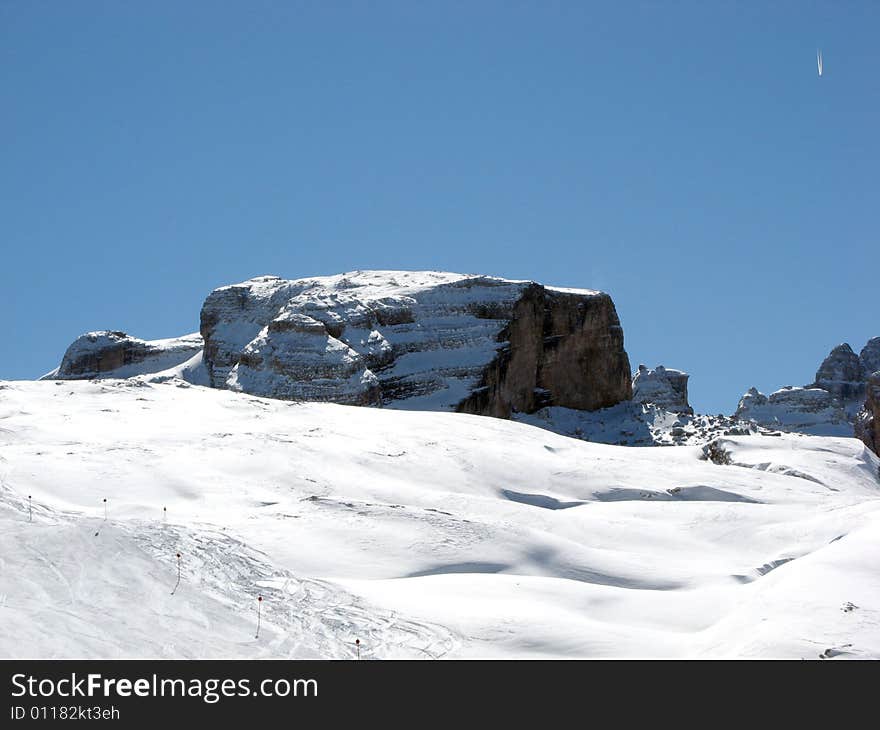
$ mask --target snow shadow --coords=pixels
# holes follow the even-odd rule
[[[545,509],[555,510],[566,509],[579,506],[588,503],[583,501],[574,501],[564,502],[547,495],[522,493],[511,490],[503,489],[499,491],[502,496],[511,501]]]
[[[500,573],[510,568],[510,564],[487,562],[460,562],[462,563],[442,564],[438,565],[410,573],[404,576],[408,578],[445,574],[472,573]]]
[[[603,502],[630,501],[634,500],[645,501],[649,500],[658,501],[696,501],[733,502],[759,504],[759,501],[740,494],[704,485],[676,487],[663,491],[629,488],[613,488],[604,492],[599,492],[594,495],[597,500]]]

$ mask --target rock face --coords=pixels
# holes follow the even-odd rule
[[[475,390],[456,406],[457,411],[506,418],[514,412],[531,413],[548,405],[588,411],[608,407],[631,397],[628,357],[623,347],[623,333],[613,303],[608,295],[595,292],[562,292],[546,288],[538,284],[528,284],[514,303],[510,320],[494,338],[501,344],[498,353],[484,370]]]
[[[688,401],[688,374],[680,370],[668,369],[661,365],[652,370],[640,364],[638,370],[633,377],[632,384],[632,398],[635,402],[646,405],[653,405],[670,412],[692,414],[693,410]]]
[[[201,336],[197,333],[178,338],[150,341],[138,339],[119,331],[97,331],[84,334],[75,340],[66,350],[59,368],[43,377],[47,379],[63,379],[124,378],[145,373],[154,373],[183,364],[201,352],[203,344]]]
[[[213,291],[200,312],[205,363],[212,385],[270,397],[434,410],[447,409],[504,417],[550,405],[589,410],[615,404],[630,397],[629,360],[623,347],[623,333],[610,296],[590,290],[561,290],[530,282],[438,272],[387,272],[364,272],[289,281],[273,277],[261,277]]]
[[[843,404],[854,403],[860,405],[864,400],[866,374],[862,363],[849,344],[844,343],[834,348],[819,367],[812,387],[824,389]]]
[[[855,427],[855,436],[859,438],[875,453],[880,455],[880,369],[868,378],[866,389],[866,401],[863,409],[857,417]]]
[[[866,398],[863,408],[856,417],[855,426],[855,435],[877,454],[880,455],[880,336],[870,339],[862,350],[859,358],[864,372],[867,376],[865,392]]]
[[[865,346],[861,351],[859,358],[862,368],[863,379],[867,379],[874,373],[880,370],[880,337],[876,337],[869,340]]]

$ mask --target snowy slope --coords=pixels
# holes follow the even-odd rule
[[[163,379],[0,383],[0,656],[352,657],[357,638],[366,657],[543,656],[635,656],[880,657],[880,462],[856,440],[784,434],[723,437],[720,443],[734,463],[725,467],[703,460],[700,446],[653,449],[590,444],[519,423],[474,416],[289,403],[189,385],[171,374]],[[256,639],[256,597],[265,596],[262,632]],[[182,555],[182,584],[174,596],[177,551]]]

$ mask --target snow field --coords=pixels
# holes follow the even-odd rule
[[[880,555],[878,459],[853,439],[792,435],[728,437],[721,442],[734,464],[723,467],[701,459],[700,447],[638,448],[591,444],[518,423],[458,414],[393,411],[322,404],[293,404],[192,386],[173,378],[165,382],[129,381],[0,383],[0,613],[0,656],[188,657],[354,657],[354,639],[361,639],[361,657],[759,657],[880,656]],[[264,595],[261,638],[254,639],[257,594]],[[183,554],[183,580],[175,596],[176,552]],[[33,495],[34,521],[28,523],[27,494]],[[104,497],[109,498],[109,520],[103,521]]]

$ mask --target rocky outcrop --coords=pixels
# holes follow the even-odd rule
[[[530,412],[547,405],[590,410],[615,404],[631,396],[628,358],[623,346],[623,334],[612,300],[607,294],[588,290],[563,290],[530,282],[438,272],[360,272],[290,281],[266,276],[213,291],[200,312],[205,362],[212,385],[270,397],[438,410],[442,409],[505,417],[514,412]]]
[[[858,414],[855,425],[855,436],[859,438],[875,453],[880,455],[880,369],[868,378],[866,388],[866,400],[863,410]]]
[[[863,371],[866,375],[865,402],[855,421],[855,436],[859,438],[875,453],[880,455],[880,337],[875,337],[868,341],[859,356]]]
[[[124,378],[146,373],[156,373],[182,364],[200,353],[203,343],[199,334],[163,340],[147,341],[136,338],[119,331],[96,331],[79,336],[67,349],[58,368],[44,377],[48,379],[69,380],[103,378]]]
[[[650,369],[643,365],[639,365],[638,371],[634,374],[632,382],[632,398],[635,402],[646,405],[653,405],[664,410],[675,413],[694,413],[688,401],[688,374],[680,370],[668,369],[659,364],[655,369]]]
[[[559,292],[531,283],[514,303],[510,322],[495,337],[503,346],[484,370],[475,390],[458,404],[457,411],[506,418],[514,412],[530,413],[547,406],[558,406],[589,411],[610,406],[630,398],[629,361],[623,346],[623,333],[613,303],[607,294]]]
[[[871,338],[860,353],[859,358],[861,364],[863,379],[867,380],[872,374],[880,370],[880,337]]]
[[[766,396],[754,388],[750,388],[740,401],[734,417],[739,420],[750,422],[762,427],[822,435],[835,435],[846,436],[852,434],[852,426],[840,402],[828,391],[821,388],[808,388],[788,386]]]
[[[622,402],[611,407],[594,411],[575,410],[558,407],[545,407],[531,414],[516,413],[511,416],[514,420],[543,428],[571,437],[591,442],[630,446],[665,446],[705,444],[718,437],[730,435],[748,435],[754,433],[771,433],[768,430],[721,415],[715,416],[680,412],[676,413],[648,404],[642,404],[631,400]]]
[[[847,342],[835,347],[822,363],[817,371],[815,380],[811,387],[820,388],[826,391],[843,404],[854,403],[860,404],[864,401],[866,375],[861,361]]]

